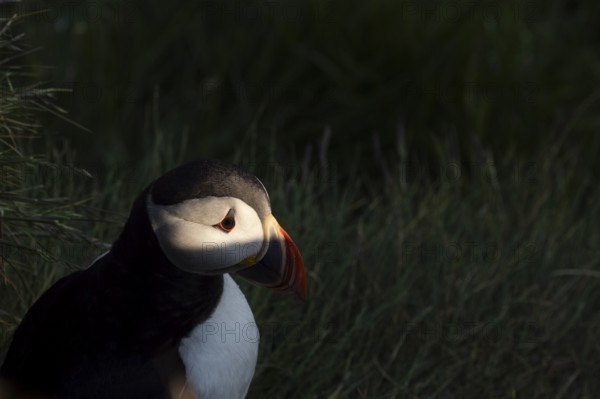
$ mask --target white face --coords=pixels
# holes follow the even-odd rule
[[[175,205],[157,205],[148,197],[147,207],[152,227],[163,252],[172,263],[183,270],[203,274],[215,274],[240,269],[239,263],[250,266],[266,252],[266,235],[259,217],[254,209],[240,199],[231,197],[206,197],[198,199],[191,199]],[[234,218],[235,225],[230,230],[231,220],[223,222],[227,215]],[[222,226],[216,226],[223,221]]]

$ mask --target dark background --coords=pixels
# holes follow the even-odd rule
[[[600,184],[600,3],[593,1],[383,1],[228,1],[87,0],[83,1],[27,1],[1,5],[2,17],[18,12],[22,17],[0,36],[0,76],[0,166],[0,354],[5,351],[13,331],[35,299],[61,276],[86,266],[116,239],[134,198],[151,180],[187,159],[218,158],[236,161],[259,177],[268,189],[274,214],[298,244],[306,266],[310,300],[303,304],[239,281],[263,334],[257,368],[249,398],[596,398],[600,389]],[[2,39],[25,32],[16,52]]]
[[[597,134],[600,61],[598,42],[600,32],[595,17],[598,5],[590,1],[450,1],[209,1],[185,2],[96,0],[92,1],[22,2],[16,8],[40,12],[27,20],[28,43],[41,49],[30,58],[38,67],[38,77],[53,86],[72,90],[57,97],[70,119],[90,132],[51,117],[44,121],[46,128],[70,139],[78,154],[77,163],[88,168],[111,166],[124,160],[135,163],[150,146],[155,128],[166,132],[174,143],[187,134],[186,158],[231,156],[251,129],[262,147],[274,136],[281,150],[303,153],[308,145],[315,144],[326,128],[331,130],[330,158],[335,161],[354,160],[357,148],[366,159],[373,156],[373,138],[376,134],[384,153],[395,154],[399,137],[406,142],[410,158],[435,162],[441,151],[454,151],[459,159],[470,159],[473,145],[492,149],[498,158],[512,151],[525,159],[553,141],[580,150],[582,164],[595,165],[600,141]],[[373,168],[373,160],[365,159],[363,169]]]

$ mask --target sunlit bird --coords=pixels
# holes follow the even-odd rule
[[[89,268],[74,273],[58,281],[33,304],[16,330],[0,372],[1,398],[168,398],[233,399],[245,397],[254,374],[258,354],[259,334],[252,312],[243,294],[229,273],[235,273],[256,284],[306,298],[306,279],[301,255],[293,241],[272,215],[268,193],[257,178],[234,165],[220,161],[195,161],[172,170],[151,183],[136,199],[122,232],[109,251],[95,260]]]

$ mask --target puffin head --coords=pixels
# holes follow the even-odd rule
[[[294,293],[303,300],[307,296],[305,272],[300,252],[290,237],[273,216],[267,191],[259,179],[233,164],[212,160],[201,160],[182,165],[168,172],[152,183],[146,201],[146,205],[151,226],[163,253],[172,264],[187,272],[203,275],[211,275],[235,272],[251,282],[276,290]]]

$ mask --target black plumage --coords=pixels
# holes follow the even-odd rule
[[[188,163],[170,171],[157,179],[152,190],[152,198],[154,203],[161,205],[169,205],[179,203],[188,199],[209,196],[225,197],[226,196],[244,199],[247,204],[253,208],[261,219],[270,212],[268,197],[263,185],[256,177],[233,164],[224,161],[202,160]]]
[[[204,195],[226,195],[227,189],[218,182],[211,183],[211,172],[206,172],[206,163],[193,163],[160,178],[137,198],[122,232],[108,254],[98,260],[88,269],[76,272],[62,279],[44,293],[30,309],[17,329],[0,371],[0,378],[28,392],[42,393],[57,398],[93,397],[120,398],[166,398],[166,388],[152,362],[153,356],[173,349],[194,327],[208,318],[220,299],[223,287],[223,275],[211,276],[193,274],[180,270],[165,257],[152,230],[146,208],[147,195],[152,191],[155,202],[171,203]],[[256,179],[236,172],[233,178],[243,180],[242,190],[253,186]],[[231,184],[231,171],[221,176]],[[217,168],[231,168],[227,164],[217,163]]]

